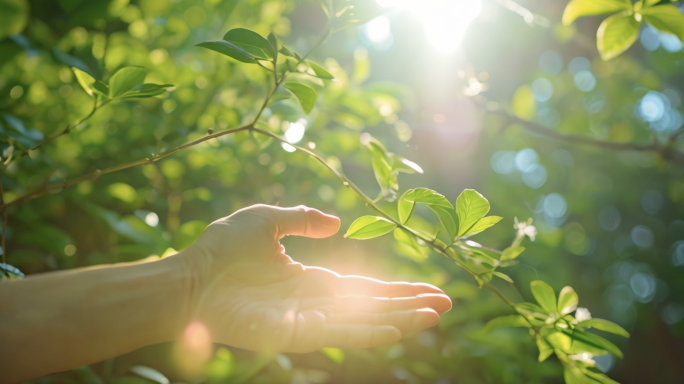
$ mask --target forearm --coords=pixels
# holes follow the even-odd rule
[[[186,272],[180,257],[173,256],[162,260],[146,263],[131,263],[43,274],[16,281],[0,283],[0,364],[3,368],[3,381],[15,382],[100,361],[123,354],[144,346],[173,340],[178,336],[186,322],[190,273]]]

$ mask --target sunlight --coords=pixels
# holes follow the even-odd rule
[[[481,0],[376,0],[382,7],[398,7],[408,10],[420,20],[423,26],[427,40],[434,49],[442,53],[451,53],[458,47],[462,40],[470,23],[477,17],[481,9]]]

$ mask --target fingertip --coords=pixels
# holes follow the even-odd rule
[[[432,327],[437,325],[440,321],[440,317],[438,313],[434,309],[428,308],[425,308],[416,310],[416,316],[415,325],[416,329],[420,330]]]
[[[339,231],[341,225],[341,221],[338,217],[324,213],[316,209],[310,208],[306,208],[307,213],[309,216],[310,230],[315,237],[328,237],[333,235]]]
[[[433,285],[425,283],[413,283],[414,289],[415,294],[417,295],[426,293],[445,294],[441,289]]]
[[[439,313],[444,313],[448,311],[452,308],[452,304],[451,300],[447,295],[443,294],[427,293],[429,294],[419,294],[418,296],[422,301],[425,306],[433,309]]]

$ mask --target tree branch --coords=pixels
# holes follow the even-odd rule
[[[250,129],[253,125],[251,124],[245,126],[227,130],[208,135],[192,142],[181,145],[161,154],[156,155],[152,157],[114,166],[103,170],[98,170],[92,173],[60,183],[46,185],[26,194],[11,202],[0,206],[0,211],[4,213],[11,207],[44,195],[79,183],[85,181],[94,180],[100,177],[101,175],[118,171],[141,165],[154,163],[182,150],[196,145],[211,139]]]
[[[510,122],[520,125],[530,132],[559,141],[574,144],[581,144],[606,149],[621,151],[630,151],[653,152],[660,154],[666,160],[677,162],[681,162],[684,158],[684,154],[671,147],[655,142],[647,144],[627,143],[623,143],[600,140],[589,137],[559,133],[544,127],[536,123],[523,119],[501,110],[488,112],[505,118]]]

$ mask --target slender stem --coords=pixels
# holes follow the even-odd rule
[[[594,138],[560,133],[546,128],[533,122],[515,116],[505,111],[498,110],[489,112],[504,117],[511,122],[520,125],[530,132],[556,140],[569,143],[587,145],[605,149],[618,150],[627,150],[659,153],[665,159],[678,162],[684,161],[684,154],[676,150],[671,147],[654,142],[646,144],[624,143],[613,142],[595,139]]]

